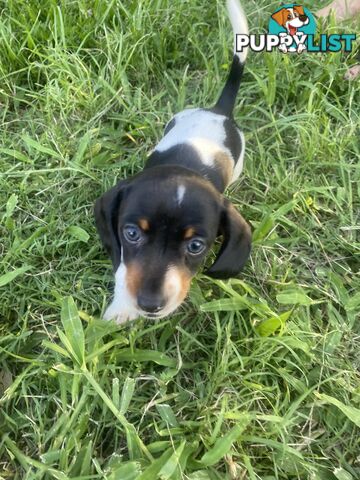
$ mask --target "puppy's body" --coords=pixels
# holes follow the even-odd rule
[[[167,164],[183,166],[197,172],[212,183],[221,193],[232,182],[238,178],[243,168],[243,158],[245,150],[245,142],[243,134],[232,119],[220,113],[216,113],[216,109],[210,110],[198,108],[182,111],[174,116],[165,129],[165,136],[158,144],[146,163],[146,168]]]
[[[218,235],[223,235],[223,244],[215,262],[206,273],[217,278],[226,278],[236,275],[241,269],[249,255],[251,237],[249,227],[243,218],[221,194],[230,183],[238,178],[242,170],[245,144],[244,136],[234,121],[232,114],[243,71],[247,50],[239,54],[235,53],[228,79],[216,105],[210,109],[197,108],[185,110],[175,115],[166,126],[164,135],[147,160],[144,170],[132,179],[120,182],[97,201],[95,211],[98,230],[105,247],[112,259],[115,270],[115,286],[114,299],[103,317],[107,319],[115,319],[119,322],[133,319],[140,315],[160,319],[175,310],[184,299],[189,288],[191,277],[195,274],[208,251]],[[248,33],[246,18],[237,0],[228,0],[227,6],[234,33]]]

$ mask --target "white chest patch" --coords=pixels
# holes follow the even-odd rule
[[[118,323],[123,323],[127,321],[136,319],[139,315],[139,313],[135,305],[135,301],[128,290],[126,283],[126,277],[127,269],[123,261],[122,261],[115,274],[115,281],[114,296],[113,300],[106,310],[103,318],[106,320],[114,320]]]
[[[186,191],[186,187],[183,185],[179,185],[177,188],[176,201],[178,205],[179,206],[180,206],[184,198],[184,196]]]

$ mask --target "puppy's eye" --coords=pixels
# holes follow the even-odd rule
[[[142,236],[140,228],[136,225],[125,225],[124,229],[123,227],[123,232],[125,239],[131,243],[137,243],[141,240]]]
[[[201,253],[205,250],[206,246],[204,242],[200,239],[194,238],[196,239],[192,239],[187,245],[187,252],[193,255],[197,255]]]

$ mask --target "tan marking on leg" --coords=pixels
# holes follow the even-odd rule
[[[138,224],[143,231],[148,231],[150,227],[148,219],[142,218],[138,220]]]
[[[234,162],[232,158],[227,154],[223,152],[219,152],[215,154],[215,162],[221,173],[222,174],[225,185],[226,187],[230,182],[232,177],[234,165]]]
[[[195,229],[193,227],[189,227],[185,229],[184,234],[184,239],[188,239],[194,236],[195,232]]]
[[[138,290],[139,290],[142,279],[142,270],[139,264],[135,263],[131,263],[127,266],[126,277],[126,282],[127,288],[129,292],[133,297],[135,299],[137,298]]]

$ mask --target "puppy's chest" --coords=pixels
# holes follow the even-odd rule
[[[238,176],[242,168],[243,138],[242,134],[233,121],[222,115],[217,114],[211,111],[202,109],[189,109],[176,114],[166,127],[164,136],[157,145],[147,161],[146,167],[170,164],[186,167],[199,173],[212,182],[218,190],[223,191],[226,186],[234,180],[234,171]]]

